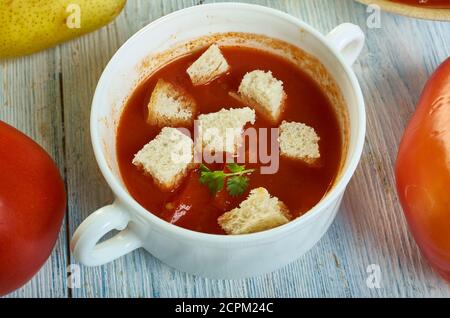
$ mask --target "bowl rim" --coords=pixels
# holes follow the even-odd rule
[[[244,243],[259,243],[263,240],[268,240],[290,232],[299,227],[313,221],[326,211],[329,206],[339,200],[355,171],[360,160],[364,144],[366,127],[366,116],[363,95],[355,74],[339,53],[326,39],[321,33],[299,19],[284,12],[264,6],[232,2],[222,3],[203,4],[179,10],[159,18],[145,26],[128,39],[116,52],[106,66],[98,82],[93,99],[90,118],[91,141],[97,163],[104,177],[115,196],[115,202],[122,205],[125,210],[130,213],[135,213],[154,224],[159,229],[173,235],[193,240],[206,241],[213,243],[239,244]],[[359,131],[356,141],[354,152],[348,159],[348,163],[341,173],[340,177],[330,191],[325,195],[323,199],[302,216],[284,225],[268,230],[256,233],[239,235],[208,234],[183,228],[165,221],[161,219],[140,205],[126,190],[120,183],[109,167],[102,148],[101,138],[98,137],[98,122],[96,116],[96,110],[101,104],[101,94],[107,86],[108,81],[106,79],[108,69],[117,61],[124,50],[132,43],[138,40],[142,33],[146,32],[169,20],[174,19],[180,15],[187,15],[194,11],[203,11],[209,8],[215,8],[249,10],[267,14],[288,21],[310,33],[328,49],[332,52],[337,61],[341,64],[346,76],[350,80],[356,99],[358,114],[357,122]]]

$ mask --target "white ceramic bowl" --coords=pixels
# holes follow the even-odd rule
[[[87,218],[76,231],[71,242],[71,249],[77,260],[88,266],[97,266],[111,261],[138,248],[142,247],[168,265],[185,272],[208,277],[230,279],[254,276],[275,270],[297,259],[314,246],[327,230],[335,217],[345,189],[359,162],[365,137],[365,113],[363,97],[351,65],[360,53],[364,42],[364,36],[360,28],[351,24],[340,25],[328,35],[324,36],[314,29],[296,18],[282,12],[261,6],[233,3],[221,3],[193,7],[178,11],[155,21],[138,32],[125,43],[112,58],[100,78],[93,101],[91,116],[91,137],[96,158],[99,166],[116,199],[113,204],[102,208]],[[127,191],[120,176],[116,160],[115,142],[117,124],[124,102],[135,86],[145,75],[145,69],[151,69],[151,65],[161,53],[181,43],[212,33],[241,32],[260,34],[287,42],[300,48],[317,58],[338,84],[348,110],[349,126],[348,150],[341,173],[332,190],[313,208],[303,216],[283,226],[255,234],[234,236],[214,235],[190,231],[166,222],[146,210],[135,201]],[[98,243],[102,236],[115,229],[121,231],[111,239]]]

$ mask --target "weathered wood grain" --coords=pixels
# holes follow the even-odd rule
[[[35,280],[11,296],[136,297],[429,297],[450,297],[450,287],[435,275],[421,256],[408,231],[396,196],[393,169],[398,143],[426,79],[437,65],[450,55],[450,23],[418,20],[382,13],[380,28],[368,29],[366,7],[349,0],[255,0],[250,2],[277,8],[298,17],[325,33],[343,21],[359,24],[367,35],[366,47],[354,67],[365,96],[368,119],[366,144],[361,163],[347,191],[341,211],[330,230],[317,246],[299,260],[277,272],[250,279],[234,281],[222,281],[199,278],[172,270],[144,251],[139,250],[110,264],[95,268],[81,268],[82,286],[78,289],[66,290],[65,262],[76,262],[69,254],[64,230],[51,260]],[[43,144],[56,158],[65,173],[69,198],[68,235],[72,235],[77,226],[94,210],[110,202],[113,198],[95,163],[89,135],[89,115],[91,101],[98,78],[109,59],[125,40],[142,27],[157,18],[180,8],[213,1],[173,0],[129,0],[125,10],[114,23],[103,29],[54,49],[27,58],[0,63],[0,117],[23,129]],[[371,264],[379,265],[382,277],[380,289],[371,289],[366,285],[367,267]],[[38,88],[29,87],[34,80]],[[44,135],[41,126],[48,127]]]

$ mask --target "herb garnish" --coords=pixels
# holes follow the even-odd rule
[[[228,192],[231,196],[239,196],[245,193],[246,189],[247,189],[249,180],[247,176],[255,171],[255,169],[245,169],[245,165],[239,165],[235,163],[231,163],[226,165],[226,166],[230,173],[226,173],[221,170],[215,171],[211,171],[208,167],[201,163],[200,170],[200,180],[201,184],[207,185],[210,190],[212,194],[215,194],[223,189],[226,181],[226,188]]]

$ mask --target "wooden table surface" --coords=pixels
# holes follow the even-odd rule
[[[116,50],[135,32],[150,22],[175,10],[209,1],[179,0],[129,0],[124,12],[109,26],[83,37],[31,56],[0,62],[0,118],[20,129],[41,144],[56,160],[65,179],[68,195],[68,207],[66,217],[55,249],[50,259],[32,281],[8,297],[386,297],[450,297],[450,287],[433,272],[420,254],[407,228],[395,191],[393,169],[399,140],[412,113],[424,83],[433,70],[450,54],[450,23],[418,20],[382,13],[380,28],[369,28],[366,22],[369,17],[365,6],[349,0],[264,0],[252,2],[283,10],[305,21],[325,34],[341,22],[351,22],[359,25],[367,35],[367,45],[354,67],[365,97],[368,120],[366,144],[360,165],[347,190],[341,211],[328,233],[313,249],[297,261],[276,272],[260,277],[234,281],[211,280],[193,276],[171,269],[143,250],[139,250],[108,265],[92,268],[81,267],[81,288],[69,288],[67,282],[67,266],[76,263],[69,251],[69,241],[75,229],[92,211],[112,201],[112,196],[95,162],[89,136],[89,115],[93,93],[102,70]],[[381,272],[381,288],[369,288],[366,282],[369,275],[366,271],[370,264],[378,265]]]

